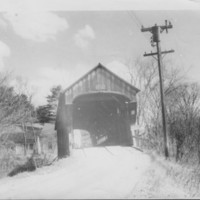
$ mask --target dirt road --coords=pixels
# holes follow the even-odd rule
[[[29,199],[46,198],[50,199],[93,198],[91,199],[100,198],[185,198],[186,196],[183,191],[175,187],[174,183],[170,179],[166,179],[165,172],[157,167],[151,160],[149,156],[131,147],[122,147],[117,146],[105,148],[103,147],[81,149],[74,151],[70,158],[63,159],[56,163],[52,166],[41,168],[34,172],[26,173],[28,172],[23,173],[11,178],[12,177],[5,178],[0,180],[0,199]]]

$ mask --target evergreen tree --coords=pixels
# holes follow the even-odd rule
[[[38,120],[40,123],[44,123],[55,122],[57,109],[58,100],[61,90],[62,89],[60,85],[56,86],[55,86],[50,89],[51,94],[46,97],[48,103],[46,105],[40,106],[37,109],[37,116]]]
[[[52,87],[50,91],[51,91],[51,95],[49,95],[47,96],[47,100],[48,104],[47,105],[50,112],[50,121],[55,121],[56,117],[57,107],[58,103],[58,99],[62,88],[61,87],[59,84],[58,86]]]
[[[43,124],[45,123],[49,123],[50,121],[50,113],[49,106],[47,105],[42,105],[44,106],[40,106],[36,109],[37,117],[38,121]]]

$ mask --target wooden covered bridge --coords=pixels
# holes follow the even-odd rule
[[[110,71],[99,63],[98,65],[61,93],[59,98],[56,122],[57,137],[58,153],[58,157],[61,158],[70,155],[69,140],[69,133],[74,129],[80,129],[88,131],[92,139],[93,146],[97,146],[100,139],[105,136],[107,138],[102,145],[131,145],[133,144],[130,126],[136,122],[136,95],[140,90],[128,83]]]

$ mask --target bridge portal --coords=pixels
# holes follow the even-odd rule
[[[136,95],[139,90],[116,75],[111,72],[100,64],[84,76],[61,93],[58,106],[56,122],[58,149],[58,157],[61,158],[70,155],[69,146],[69,133],[73,131],[73,129],[79,129],[88,131],[91,137],[93,146],[107,145],[124,145],[129,146],[133,144],[130,126],[136,122]],[[107,138],[103,140],[102,138]]]

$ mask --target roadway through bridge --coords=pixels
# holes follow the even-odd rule
[[[98,146],[120,145],[131,146],[133,143],[132,138],[132,134],[130,129],[129,120],[130,115],[128,108],[128,103],[131,101],[126,97],[116,93],[88,93],[90,94],[85,94],[77,97],[73,102],[73,129],[81,129],[85,130],[89,132],[92,140],[92,146]]]

